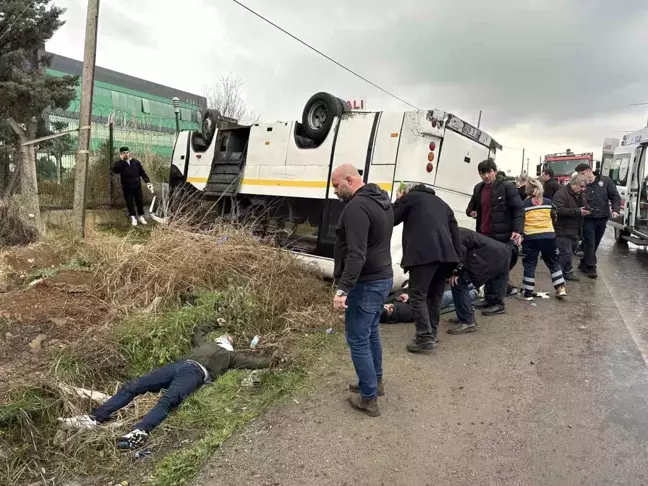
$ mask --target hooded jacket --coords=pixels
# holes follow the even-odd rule
[[[231,368],[240,369],[255,369],[268,368],[271,364],[269,360],[265,358],[250,356],[245,353],[238,351],[230,351],[220,346],[215,340],[205,339],[214,326],[210,323],[206,323],[195,327],[192,339],[193,350],[181,359],[195,361],[202,365],[208,372],[213,380]]]
[[[501,242],[509,242],[513,231],[522,235],[524,224],[524,210],[522,206],[522,200],[517,188],[512,184],[507,182],[501,178],[496,178],[492,185],[491,202],[491,216],[492,234],[486,235]],[[486,183],[480,182],[475,186],[473,195],[465,212],[469,216],[472,211],[477,211],[476,227],[476,231],[480,233],[482,213],[481,204],[481,193]]]
[[[336,240],[334,254],[334,276],[338,289],[348,292],[357,282],[368,282],[393,278],[393,273],[391,255],[391,240],[394,217],[389,196],[375,184],[371,183],[358,189],[343,209],[336,230]]]
[[[465,272],[468,280],[477,288],[496,277],[507,272],[509,268],[511,248],[508,244],[502,243],[473,231],[464,228],[460,228],[463,258],[463,272]]]
[[[403,252],[402,267],[407,270],[412,267],[432,263],[460,263],[461,243],[458,225],[452,210],[442,199],[435,195],[435,191],[423,184],[419,184],[393,204],[394,212],[394,225],[404,223],[402,244]]]

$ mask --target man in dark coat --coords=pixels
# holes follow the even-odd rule
[[[563,187],[555,178],[553,169],[549,167],[545,167],[540,178],[543,183],[543,190],[544,188],[543,196],[552,199],[557,191]]]
[[[336,240],[334,254],[334,276],[337,288],[333,303],[335,308],[345,312],[345,325],[346,337],[358,379],[357,384],[350,384],[349,402],[351,406],[372,417],[380,415],[377,397],[384,394],[382,360],[382,350],[379,332],[379,322],[384,303],[393,285],[393,272],[391,254],[391,236],[393,231],[394,219],[391,202],[388,194],[373,183],[365,184],[355,167],[349,164],[344,164],[333,171],[331,179],[335,194],[345,203],[336,230]]]
[[[613,219],[618,217],[620,212],[620,196],[615,185],[610,178],[594,173],[588,163],[581,163],[576,168],[576,172],[586,177],[589,183],[585,191],[585,197],[588,204],[587,208],[591,213],[584,218],[583,227],[583,242],[584,256],[580,263],[578,268],[592,278],[597,278],[597,263],[596,252],[606,230],[607,221],[611,214]],[[610,214],[610,204],[613,209]]]
[[[467,215],[476,219],[476,232],[508,245],[510,249],[509,264],[509,269],[513,268],[517,260],[517,246],[521,240],[521,235],[524,225],[524,212],[521,199],[515,186],[496,176],[497,167],[493,159],[488,159],[478,164],[478,169],[482,182],[475,186],[473,194],[466,211]],[[493,301],[485,300],[476,304],[474,308],[481,308],[483,315],[495,315],[505,312],[504,304]],[[490,287],[485,289],[486,295],[497,295],[500,290]],[[507,287],[507,293],[511,292],[512,288],[509,283]]]
[[[451,279],[451,286],[457,319],[453,321],[456,326],[447,331],[451,334],[462,334],[476,331],[476,325],[469,292],[471,283],[476,289],[484,284],[487,291],[484,298],[492,305],[503,305],[509,278],[509,245],[464,228],[460,228],[462,251],[462,264],[455,270],[455,274]]]
[[[584,193],[587,187],[587,178],[577,173],[572,176],[568,185],[562,187],[555,194],[552,202],[556,216],[556,220],[553,225],[556,236],[556,243],[560,252],[559,257],[564,279],[570,281],[578,281],[572,265],[572,254],[577,250],[584,216],[589,216],[590,211],[586,209],[587,204],[585,200]]]
[[[189,354],[170,364],[153,370],[149,373],[128,382],[112,397],[87,415],[57,419],[66,427],[76,429],[91,429],[113,418],[113,414],[131,403],[135,397],[150,392],[156,393],[165,388],[167,392],[160,398],[155,406],[135,425],[130,432],[118,439],[118,447],[126,449],[140,447],[148,438],[149,433],[168,417],[170,412],[176,408],[191,394],[204,384],[209,384],[230,369],[259,369],[271,367],[271,360],[252,356],[244,352],[235,352],[232,345],[232,338],[225,334],[213,340],[206,337],[215,327],[215,323],[208,322],[195,327],[192,340],[193,348]]]
[[[147,222],[144,216],[143,199],[140,178],[147,184],[147,188],[153,193],[153,186],[140,161],[130,157],[129,148],[124,146],[120,148],[120,159],[113,165],[113,172],[120,175],[122,189],[132,226],[137,226],[138,222],[137,216],[139,213],[139,222],[145,225]]]
[[[423,184],[408,184],[403,195],[399,194],[393,206],[394,212],[394,225],[404,223],[402,244],[403,250],[402,266],[409,274],[409,298],[414,316],[416,328],[416,337],[407,347],[408,351],[418,353],[430,353],[436,346],[436,339],[445,282],[458,262],[461,248],[459,229],[452,209],[436,195],[433,189]]]

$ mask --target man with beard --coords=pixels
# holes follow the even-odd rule
[[[357,170],[350,163],[338,167],[333,171],[331,181],[336,195],[345,205],[336,228],[335,261],[334,276],[337,290],[334,299],[334,308],[345,311],[345,325],[346,337],[359,383],[349,385],[351,393],[349,400],[352,407],[374,417],[380,414],[377,397],[384,394],[382,379],[382,350],[379,332],[379,322],[384,303],[391,290],[393,282],[393,273],[391,257],[391,239],[394,218],[389,196],[375,184],[365,184]]]

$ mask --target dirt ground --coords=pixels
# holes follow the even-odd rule
[[[53,257],[46,247],[37,246],[15,249],[2,255],[2,286],[0,290],[0,404],[10,388],[35,381],[51,366],[55,352],[73,344],[85,336],[89,329],[103,326],[111,318],[110,307],[92,292],[92,273],[80,270],[54,271],[58,266],[64,263]],[[30,276],[45,270],[54,274],[29,281]]]
[[[509,297],[507,315],[479,319],[479,331],[473,334],[457,336],[446,335],[447,323],[440,328],[441,343],[432,356],[411,355],[403,347],[413,334],[413,324],[383,326],[386,397],[380,399],[381,417],[369,418],[348,407],[346,384],[355,377],[347,352],[339,353],[317,380],[317,392],[275,409],[228,443],[195,480],[194,485],[279,485],[283,486],[320,485],[643,485],[648,484],[648,463],[645,452],[648,445],[648,371],[638,342],[628,330],[636,324],[621,317],[611,280],[621,278],[610,265],[599,270],[606,276],[571,285],[567,302],[540,299],[531,304]],[[540,270],[537,281],[551,281],[545,269]],[[635,302],[642,309],[648,304]]]

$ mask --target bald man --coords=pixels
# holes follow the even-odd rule
[[[335,169],[332,175],[332,184],[336,195],[345,205],[336,228],[335,261],[334,275],[337,289],[334,299],[334,308],[345,311],[345,327],[347,340],[359,383],[349,385],[350,393],[349,402],[353,407],[373,417],[380,415],[377,397],[384,394],[382,379],[382,350],[379,332],[379,322],[384,304],[392,288],[393,276],[391,253],[391,240],[394,218],[389,195],[375,184],[365,184],[357,170],[352,165],[346,164]]]

